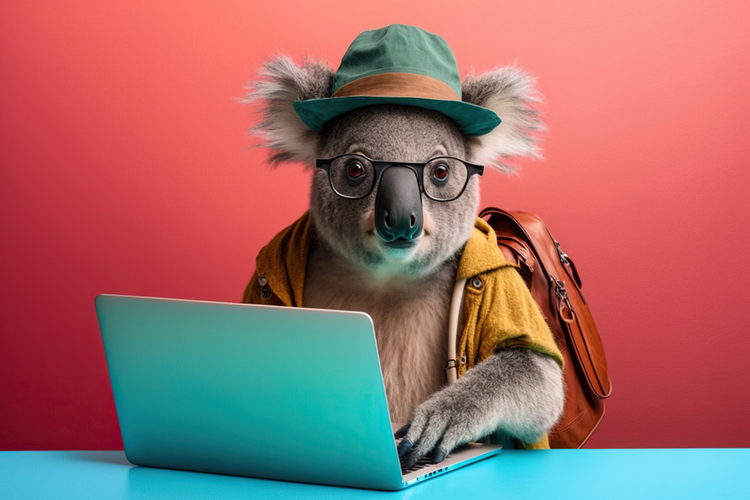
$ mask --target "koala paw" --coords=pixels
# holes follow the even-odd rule
[[[477,402],[450,387],[446,387],[432,396],[414,411],[408,424],[397,431],[394,437],[403,438],[398,447],[398,452],[406,468],[412,467],[421,459],[431,453],[433,463],[439,463],[458,446],[481,438],[492,431],[495,418],[476,404]]]
[[[466,372],[460,380],[432,395],[414,411],[407,425],[397,431],[395,438],[403,438],[397,450],[406,467],[411,467],[430,452],[434,463],[442,461],[457,446],[480,439],[500,428],[511,436],[533,443],[552,427],[562,412],[564,403],[563,372],[552,358],[527,349],[509,349],[499,351],[483,362]]]

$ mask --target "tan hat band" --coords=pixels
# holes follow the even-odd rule
[[[377,97],[404,97],[423,98],[443,100],[455,100],[460,101],[460,97],[456,93],[449,85],[438,79],[423,75],[408,73],[397,73],[383,73],[360,78],[344,85],[335,92],[332,97],[370,96]]]

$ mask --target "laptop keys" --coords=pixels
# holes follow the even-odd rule
[[[405,461],[404,456],[400,458],[401,469],[403,474],[406,474],[434,465],[432,461],[431,457],[427,456],[419,460],[413,467],[409,468],[405,468]]]

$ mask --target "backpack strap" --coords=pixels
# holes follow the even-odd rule
[[[457,363],[456,354],[457,334],[460,310],[463,304],[464,291],[467,280],[465,277],[456,281],[453,292],[449,314],[448,337],[448,361],[445,369],[446,379],[449,385],[457,381]]]

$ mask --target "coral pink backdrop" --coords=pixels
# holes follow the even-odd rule
[[[484,71],[513,62],[537,75],[549,127],[544,162],[524,162],[518,179],[490,172],[483,178],[483,204],[531,211],[541,216],[581,270],[585,292],[605,341],[614,387],[605,418],[589,447],[750,447],[749,321],[750,135],[750,3],[742,1],[502,2],[493,0],[453,2],[383,0],[357,6],[350,2],[164,2],[2,2],[0,14],[0,449],[114,449],[122,447],[93,300],[102,292],[239,302],[259,248],[306,209],[309,174],[297,165],[274,170],[264,165],[265,151],[248,149],[250,113],[237,102],[245,83],[268,55],[283,51],[300,60],[303,55],[328,59],[334,67],[358,32],[397,22],[415,24],[443,36],[454,49],[462,72]]]

